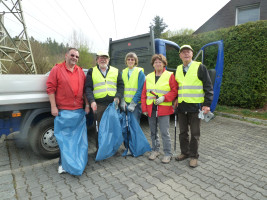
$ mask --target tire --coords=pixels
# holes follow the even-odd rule
[[[55,118],[51,117],[42,120],[37,123],[33,128],[29,135],[29,143],[32,149],[35,154],[40,155],[46,158],[54,158],[58,157],[60,153],[58,144],[54,135],[54,119]]]

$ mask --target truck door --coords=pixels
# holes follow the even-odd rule
[[[220,41],[216,41],[211,43],[209,43],[203,46],[196,55],[194,59],[194,60],[202,62],[207,68],[213,84],[214,95],[212,103],[210,108],[212,112],[215,110],[219,97],[222,80],[224,61],[224,53],[223,42],[221,39]]]
[[[168,64],[167,65],[167,70],[175,73],[178,65],[180,65],[182,62],[179,57],[179,52],[180,46],[175,43],[171,41],[166,40],[157,38],[156,40],[155,38],[155,50],[156,54],[163,54],[167,59]]]

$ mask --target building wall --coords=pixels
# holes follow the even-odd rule
[[[221,9],[206,22],[193,33],[194,34],[211,31],[222,28],[226,28],[231,26],[235,26],[236,10],[237,7],[260,3],[260,20],[267,20],[267,0],[232,0],[229,2]]]

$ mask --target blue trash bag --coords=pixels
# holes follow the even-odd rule
[[[128,149],[130,150],[131,154],[135,157],[137,157],[143,155],[145,152],[150,151],[151,151],[151,149],[150,145],[134,115],[132,112],[128,112],[127,114],[128,120],[128,129],[127,131],[126,120],[126,115],[123,111],[122,115],[125,120],[122,120],[126,122],[123,122],[122,124],[123,130],[124,142],[126,149],[122,155],[122,156],[126,156],[128,153]]]
[[[109,105],[103,114],[103,115],[100,122],[98,136],[98,145],[99,145],[97,154],[95,160],[98,161],[106,159],[114,155],[118,150],[123,141],[122,130],[120,122],[120,116],[119,109],[116,110],[115,107],[114,102],[110,104]]]
[[[88,160],[88,145],[87,132],[85,112],[82,108],[77,110],[60,110],[59,115],[55,118],[54,123],[54,134],[60,149],[60,153],[62,166],[64,170],[70,174],[75,175],[82,175],[83,172],[87,164]]]

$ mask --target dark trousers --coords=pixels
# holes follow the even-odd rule
[[[178,120],[180,132],[179,137],[181,152],[183,154],[193,158],[197,158],[199,157],[198,150],[200,134],[200,120],[198,117],[198,113],[191,113],[188,112],[184,113],[178,113]],[[189,142],[189,126],[190,128],[191,136]]]

